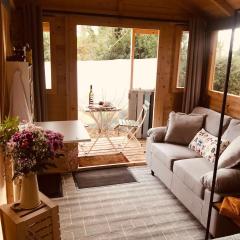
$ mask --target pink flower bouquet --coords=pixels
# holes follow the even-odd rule
[[[46,131],[39,127],[33,124],[28,124],[21,127],[20,130],[14,133],[9,141],[8,140],[7,146],[9,155],[12,157],[14,165],[14,174],[13,179],[19,176],[27,174],[31,172],[37,173],[43,171],[49,167],[53,167],[56,165],[50,161],[63,155],[61,152],[63,145],[63,135],[49,130]]]

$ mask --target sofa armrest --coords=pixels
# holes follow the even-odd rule
[[[240,191],[239,187],[240,177],[240,170],[236,169],[232,169],[223,168],[219,169],[218,170],[216,180],[215,188],[215,192],[224,196],[225,195],[239,195]],[[200,180],[203,186],[208,189],[211,190],[212,186],[212,182],[213,172],[211,171],[202,176]]]
[[[164,127],[160,127],[152,128],[148,130],[147,134],[151,139],[154,142],[163,142],[166,134],[167,128],[165,125]]]

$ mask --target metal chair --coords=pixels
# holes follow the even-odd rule
[[[126,135],[126,136],[128,139],[128,141],[123,145],[122,143],[122,150],[127,146],[132,139],[135,140],[141,147],[141,144],[136,137],[136,133],[140,130],[144,122],[146,117],[149,110],[150,104],[149,102],[145,100],[143,106],[142,104],[142,109],[137,119],[138,120],[120,119],[118,125],[113,129],[118,129],[118,133],[120,129],[120,128],[124,127],[128,129]]]

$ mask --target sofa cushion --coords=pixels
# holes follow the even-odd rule
[[[218,164],[218,168],[231,168],[239,164],[240,162],[240,136],[236,138],[235,138],[222,154],[219,159]]]
[[[173,170],[174,174],[192,191],[198,196],[203,199],[204,197],[204,190],[205,190],[200,180],[202,175],[206,174],[208,172],[213,170],[213,167],[211,163],[207,160],[203,158],[194,158],[192,159],[186,159],[180,160],[174,163]]]
[[[229,126],[228,127],[224,133],[222,137],[224,139],[228,139],[226,140],[233,141],[236,137],[240,136],[240,120],[232,119],[230,122]]]
[[[221,114],[213,110],[207,108],[201,107],[196,107],[195,109],[194,107],[193,113],[202,114],[206,114],[207,116],[205,119],[204,129],[208,132],[215,136],[217,136],[218,135],[220,119]],[[223,132],[225,131],[228,126],[231,119],[232,118],[226,115],[225,114],[223,125]]]
[[[195,114],[190,114],[188,115],[184,113],[179,113],[171,112],[169,115],[167,132],[166,133],[165,138],[165,142],[172,143],[174,143],[184,145],[188,145],[193,138],[200,129],[202,128],[205,115]]]
[[[218,138],[212,135],[203,129],[202,130],[198,132],[189,145],[189,148],[195,151],[208,160],[212,163],[216,162],[215,161],[216,151],[217,146]],[[225,140],[222,139],[222,141],[220,147],[220,154],[226,149],[229,144],[229,141]]]
[[[240,170],[236,169],[226,169],[222,168],[217,171],[217,174],[215,188],[215,192],[220,193],[236,193],[240,193],[239,183],[240,181]],[[201,178],[201,180],[200,180],[203,186],[208,189],[211,190],[212,186],[213,171],[211,171],[209,172],[204,174]]]
[[[174,161],[181,159],[194,158],[200,157],[200,155],[194,151],[185,146],[172,144],[168,143],[152,143],[152,148],[151,146],[152,154],[154,154],[168,169],[172,170]]]

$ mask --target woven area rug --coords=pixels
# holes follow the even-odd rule
[[[52,200],[59,205],[60,224],[62,240],[75,240],[79,239],[84,240],[152,240],[203,240],[205,235],[205,230],[197,220],[191,215],[168,189],[155,177],[150,175],[150,170],[146,166],[134,167],[129,168],[132,173],[138,182],[134,183],[121,184],[94,188],[77,189],[71,173],[63,176],[63,185],[64,197]]]
[[[79,167],[87,167],[94,166],[107,165],[121,163],[125,163],[129,162],[127,158],[121,153],[115,153],[117,154],[100,155],[92,156],[88,156],[80,157],[79,160]]]
[[[134,182],[136,182],[136,180],[132,174],[128,169],[127,167],[119,167],[115,168],[102,169],[83,171],[77,172],[73,172],[73,177],[76,185],[79,189],[84,188],[95,187],[111,185],[118,184]]]

